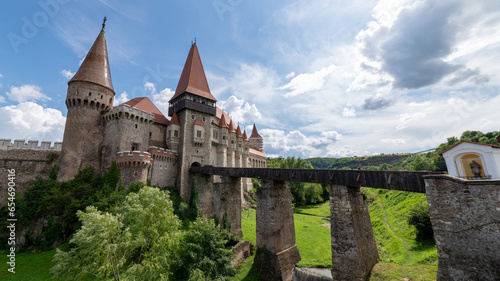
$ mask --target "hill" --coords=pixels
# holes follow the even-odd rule
[[[408,153],[402,154],[385,154],[369,156],[360,156],[337,158],[311,158],[307,159],[315,169],[357,169],[359,165],[366,167],[371,166],[379,166],[385,163],[389,165],[395,164],[399,162],[402,162],[414,154]]]

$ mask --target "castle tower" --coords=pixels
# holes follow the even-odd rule
[[[189,168],[193,165],[210,165],[212,158],[211,152],[212,148],[211,138],[212,134],[212,117],[216,115],[216,100],[211,94],[196,44],[195,42],[191,47],[174,95],[169,102],[169,116],[177,115],[179,123],[179,131],[178,158],[179,160],[177,181],[180,194],[183,199],[187,201],[190,193],[189,178]]]
[[[252,133],[249,139],[250,144],[250,148],[257,150],[261,152],[263,151],[263,139],[261,135],[259,134],[255,125],[255,123],[253,127]]]
[[[60,169],[58,177],[58,181],[65,181],[71,179],[79,170],[87,166],[92,166],[97,170],[101,170],[101,148],[103,137],[103,127],[101,123],[101,113],[106,110],[112,107],[115,94],[111,79],[104,28],[106,19],[105,17],[102,28],[98,36],[76,74],[68,83],[66,103],[68,110],[63,140],[61,155]]]

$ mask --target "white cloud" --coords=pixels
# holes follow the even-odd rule
[[[151,96],[151,100],[156,107],[166,116],[167,116],[169,107],[169,101],[173,96],[176,92],[170,89],[171,88],[166,88],[162,90],[158,93],[156,87],[153,82],[146,81],[144,85],[144,89],[149,92],[148,96],[149,94]]]
[[[152,94],[152,101],[157,107],[166,117],[168,113],[169,104],[169,101],[173,96],[176,92],[168,88],[166,88],[157,93]]]
[[[335,65],[331,65],[312,73],[308,73],[300,74],[296,76],[286,85],[280,88],[284,90],[292,90],[284,95],[286,96],[295,96],[315,90],[321,89],[324,86],[326,77],[333,72],[336,66]]]
[[[126,91],[122,92],[117,98],[115,95],[115,98],[113,102],[113,106],[116,106],[125,102],[129,100],[128,95]]]
[[[343,109],[342,116],[345,117],[354,117],[356,116],[356,112],[355,108],[348,103],[346,107]]]
[[[16,101],[21,103],[24,102],[28,101],[45,100],[51,100],[51,98],[50,98],[41,92],[41,88],[39,86],[35,85],[22,85],[19,87],[12,86],[9,92],[6,93],[10,100]]]
[[[287,133],[283,130],[267,129],[261,129],[260,133],[264,139],[264,149],[266,154],[273,155],[294,155],[304,157],[322,157],[335,154],[336,149],[335,144],[342,139],[342,135],[335,131],[329,131],[323,132],[318,136],[311,135],[307,136],[298,130],[294,130]]]
[[[248,123],[254,123],[261,119],[261,114],[257,108],[255,104],[250,105],[249,103],[237,98],[237,97],[233,95],[226,101],[221,101],[217,104],[220,108],[228,113],[233,121],[238,124],[239,123],[247,124]]]
[[[65,78],[70,79],[75,75],[75,72],[71,72],[71,70],[65,70],[67,69],[63,70],[62,69],[61,73]]]
[[[5,103],[6,101],[4,97],[2,96],[0,96],[0,103]]]
[[[50,108],[45,108],[33,102],[23,102],[16,105],[5,106],[0,108],[0,113],[3,118],[0,122],[0,134],[1,136],[13,139],[26,139],[43,140],[60,141],[62,140],[65,124],[66,117],[62,116],[62,112],[56,109]]]
[[[405,143],[407,142],[403,139],[398,138],[396,139],[382,139],[381,142],[385,144],[396,145],[406,144]]]

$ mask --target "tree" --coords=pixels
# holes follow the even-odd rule
[[[188,229],[185,233],[182,240],[183,249],[175,275],[175,280],[198,280],[209,279],[224,280],[226,276],[235,275],[235,270],[230,264],[232,256],[232,251],[225,248],[227,233],[222,229],[216,225],[212,219],[208,219],[203,216],[199,216],[195,221],[191,223]],[[203,274],[203,278],[199,275]]]
[[[78,211],[77,215],[82,225],[69,242],[75,246],[66,253],[58,249],[54,259],[56,264],[51,270],[52,274],[57,278],[80,280],[88,274],[104,279],[111,278],[118,280],[124,276],[131,279],[142,280],[158,280],[167,279],[171,276],[173,266],[176,262],[179,251],[179,243],[181,232],[179,231],[180,221],[174,214],[172,203],[167,193],[155,188],[145,186],[137,193],[130,193],[118,208],[117,214],[104,213],[91,206],[86,208],[85,212]]]

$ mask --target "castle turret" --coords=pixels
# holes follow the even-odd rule
[[[168,148],[174,151],[178,150],[179,143],[180,125],[177,114],[175,113],[174,112],[171,119],[170,124],[167,128],[167,135],[166,139]]]
[[[177,115],[180,126],[178,151],[179,162],[178,173],[178,186],[181,197],[187,202],[190,192],[190,187],[188,183],[189,173],[189,168],[193,165],[211,165],[216,155],[211,153],[212,149],[212,117],[216,116],[216,100],[211,94],[198,51],[196,44],[195,42],[191,47],[174,95],[169,102],[169,116]]]
[[[63,181],[71,179],[79,170],[87,166],[91,166],[100,171],[102,162],[101,155],[103,136],[103,127],[101,123],[101,113],[106,110],[112,107],[115,94],[111,79],[104,28],[106,19],[104,18],[102,29],[77,72],[68,83],[66,105],[68,109],[61,154],[61,166],[57,180]]]
[[[252,133],[249,139],[250,144],[250,148],[257,150],[261,152],[263,151],[263,139],[261,135],[259,134],[255,125],[255,123],[253,127]]]

